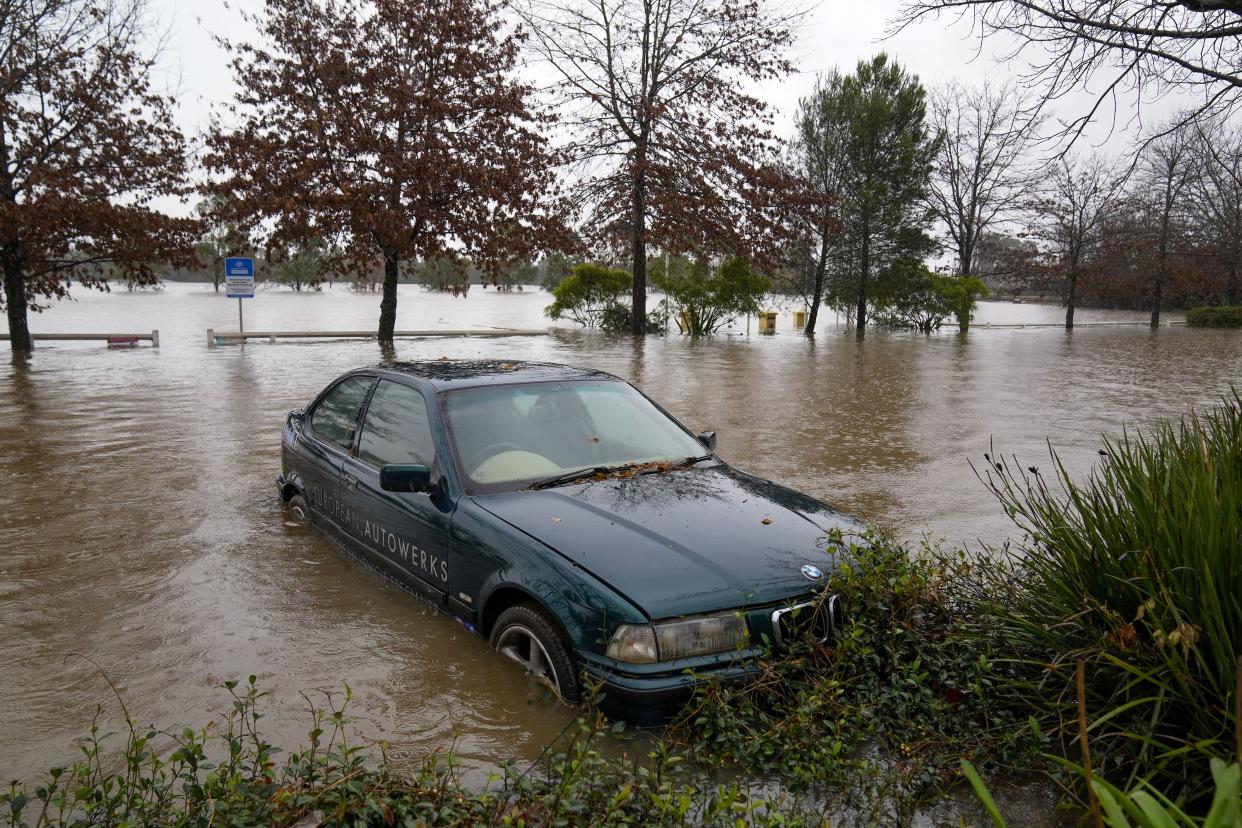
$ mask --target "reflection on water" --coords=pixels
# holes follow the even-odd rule
[[[219,681],[252,673],[270,690],[268,726],[278,742],[295,745],[307,727],[298,690],[353,686],[360,730],[410,752],[450,746],[479,763],[533,756],[572,716],[469,633],[342,556],[318,535],[287,523],[275,490],[282,419],[342,371],[386,358],[374,341],[256,344],[206,349],[205,328],[232,329],[236,305],[202,286],[173,285],[163,294],[82,294],[31,320],[35,331],[160,329],[163,348],[113,351],[88,343],[41,346],[32,358],[0,361],[0,699],[0,779],[24,777],[72,757],[71,739],[84,731],[95,703],[110,700],[104,681],[82,654],[108,672],[138,719],[170,726],[225,709]],[[1044,463],[1049,437],[1077,473],[1088,470],[1100,435],[1210,402],[1239,376],[1242,336],[1180,328],[976,329],[967,336],[871,333],[862,343],[832,325],[831,315],[815,342],[796,336],[785,317],[776,337],[648,338],[611,337],[564,328],[547,337],[399,341],[389,358],[488,357],[551,360],[597,367],[631,379],[695,430],[718,429],[720,454],[742,469],[783,482],[910,538],[927,533],[957,541],[1002,540],[1011,529],[966,465],[995,444],[1031,463]],[[547,294],[474,292],[464,301],[403,288],[397,327],[542,326]],[[245,308],[253,329],[347,329],[374,326],[379,295],[262,293]],[[980,321],[1058,321],[1059,308],[986,304]],[[1080,320],[1138,318],[1134,315],[1082,312]]]

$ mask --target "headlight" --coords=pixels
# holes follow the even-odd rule
[[[735,611],[713,615],[694,617],[664,622],[649,626],[622,625],[615,631],[606,653],[609,657],[634,663],[650,663],[737,649],[747,641],[747,625],[744,617]]]
[[[655,636],[652,626],[621,625],[616,630],[607,648],[607,656],[620,661],[635,663],[653,663],[658,661]]]

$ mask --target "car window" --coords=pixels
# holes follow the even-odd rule
[[[360,409],[373,381],[370,377],[358,376],[348,378],[337,384],[317,405],[311,417],[311,428],[315,435],[346,450],[351,448]]]
[[[418,390],[401,384],[387,381],[380,381],[369,405],[359,442],[359,459],[378,467],[389,464],[420,464],[431,465],[434,455],[434,448],[425,400]]]

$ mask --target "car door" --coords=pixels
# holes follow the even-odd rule
[[[422,464],[433,470],[435,480],[437,461],[427,402],[419,388],[381,378],[370,399],[360,431],[355,455],[343,461],[341,500],[358,518],[349,525],[355,543],[413,588],[442,605],[446,601],[451,566],[448,537],[453,503],[440,486],[432,493],[390,492],[380,487],[380,469],[386,464]]]
[[[316,520],[327,530],[344,536],[348,513],[343,510],[340,498],[340,482],[343,463],[352,449],[362,408],[375,380],[373,376],[355,375],[343,379],[320,397],[310,413],[307,430],[310,439],[299,441],[302,462],[298,464],[305,484],[308,504]]]

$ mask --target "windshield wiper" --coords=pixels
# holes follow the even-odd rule
[[[569,483],[600,475],[612,474],[635,468],[640,468],[649,464],[641,463],[627,463],[610,466],[597,466],[580,469],[538,480],[530,484],[527,488],[533,490],[546,488]],[[666,466],[654,466],[648,470],[638,472],[638,474],[657,473],[671,469],[680,468],[714,458],[710,453],[702,456],[694,456],[671,462]]]
[[[527,489],[541,489],[568,483],[594,476],[598,474],[606,474],[623,467],[596,466],[568,472],[535,481],[529,485]]]
[[[683,459],[669,464],[668,469],[680,468],[693,465],[700,462],[713,459],[714,455],[708,454],[688,457]]]

